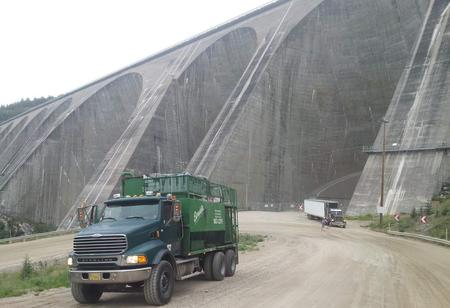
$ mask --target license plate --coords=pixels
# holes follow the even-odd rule
[[[89,273],[89,280],[94,281],[100,281],[101,279],[101,273]]]

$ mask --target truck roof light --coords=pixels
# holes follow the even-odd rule
[[[119,193],[115,193],[117,194],[113,194],[113,199],[116,199],[121,197],[121,194]]]
[[[145,194],[147,196],[152,196],[154,194],[153,191],[146,191]]]

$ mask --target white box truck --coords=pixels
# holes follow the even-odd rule
[[[327,200],[309,199],[305,199],[304,202],[304,213],[307,215],[308,219],[322,219],[326,217],[331,217],[331,225],[344,228],[346,227],[346,222],[344,219],[342,211],[339,207],[339,203],[336,201]]]

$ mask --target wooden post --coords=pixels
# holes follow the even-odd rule
[[[382,159],[381,182],[381,189],[380,208],[382,209],[384,205],[384,182],[385,162],[385,154],[386,134],[386,124],[388,121],[384,119],[382,120],[383,128],[383,136],[382,155]],[[383,218],[383,214],[381,211],[380,213],[380,225],[382,225]]]

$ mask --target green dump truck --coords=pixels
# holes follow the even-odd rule
[[[143,291],[146,302],[152,305],[164,305],[170,301],[176,280],[182,280],[203,274],[206,279],[219,281],[234,275],[238,261],[238,225],[236,191],[228,187],[212,183],[205,179],[185,174],[151,176],[149,177],[124,177],[122,184],[122,193],[107,201],[101,206],[94,205],[88,208],[78,208],[78,214],[81,224],[87,226],[74,237],[73,249],[68,258],[72,295],[79,303],[96,303],[104,292],[130,292]]]

